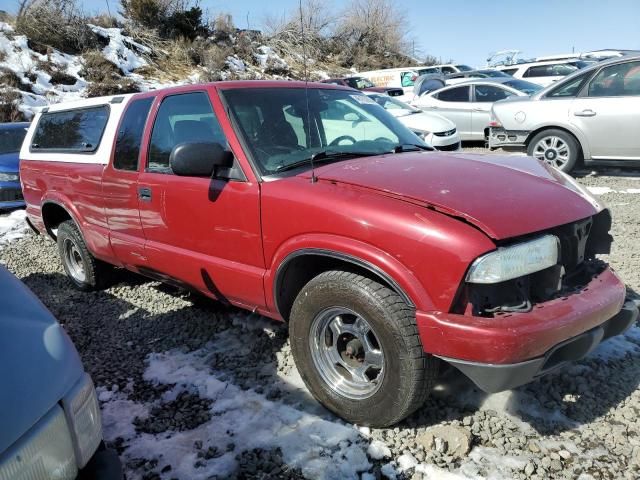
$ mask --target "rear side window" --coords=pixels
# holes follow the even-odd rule
[[[114,168],[121,170],[126,170],[135,171],[138,167],[138,160],[143,132],[149,110],[153,101],[152,97],[132,101],[125,112],[118,134],[114,154]]]
[[[109,115],[109,106],[103,105],[94,107],[72,110],[51,112],[42,114],[34,134],[31,147],[31,151],[55,151],[81,153],[94,153],[99,146]]]
[[[449,102],[469,102],[469,87],[459,87],[442,91],[437,94],[437,98],[442,101]]]
[[[19,152],[24,138],[26,134],[26,128],[7,128],[5,129],[0,129],[0,155],[10,153],[15,153]]]
[[[508,75],[513,76],[518,70],[518,68],[514,68],[510,69],[506,69],[500,70],[504,73]]]
[[[513,94],[501,88],[495,86],[483,85],[475,85],[475,101],[485,103],[491,103],[507,98]]]

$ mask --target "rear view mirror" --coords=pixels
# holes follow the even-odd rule
[[[211,177],[216,167],[229,168],[233,166],[233,156],[231,152],[224,149],[219,143],[211,142],[190,142],[176,145],[172,150],[169,158],[169,162],[172,170],[175,175],[183,176],[204,177]]]

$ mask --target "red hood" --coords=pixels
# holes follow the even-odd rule
[[[426,205],[446,214],[463,218],[483,231],[493,239],[500,240],[543,230],[585,218],[599,212],[602,208],[586,191],[562,174],[530,157],[474,154],[457,154],[430,152],[415,152],[354,159],[320,167],[315,170],[320,181],[331,181],[379,191],[385,194]]]

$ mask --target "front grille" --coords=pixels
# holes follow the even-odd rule
[[[440,146],[434,147],[438,150],[443,151],[455,151],[459,149],[460,147],[460,143],[458,142],[452,144],[444,146]]]
[[[435,137],[436,136],[443,137],[454,135],[456,131],[456,127],[452,129],[447,131],[441,132],[434,132]]]
[[[0,202],[18,201],[23,200],[22,192],[20,188],[4,188],[0,190]]]

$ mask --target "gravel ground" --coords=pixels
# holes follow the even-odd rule
[[[102,292],[84,293],[73,290],[63,274],[54,244],[45,238],[29,234],[2,247],[0,261],[24,281],[40,298],[66,328],[96,384],[103,407],[106,440],[120,453],[130,479],[266,478],[392,478],[417,480],[431,478],[530,478],[631,479],[640,478],[640,329],[634,328],[625,337],[609,341],[588,358],[560,372],[513,391],[486,396],[454,370],[447,370],[425,406],[394,429],[367,429],[347,425],[318,406],[301,385],[292,360],[285,329],[277,323],[123,272],[114,286]],[[640,220],[640,171],[579,172],[579,182],[593,190],[613,210],[615,247],[608,259],[633,291],[640,291]]]

